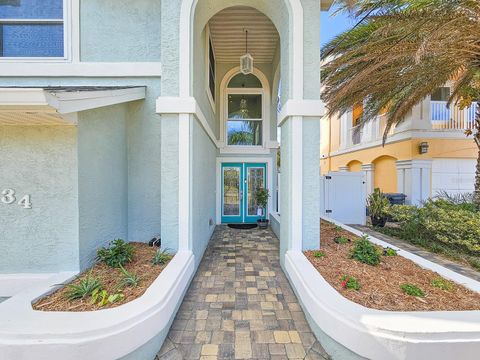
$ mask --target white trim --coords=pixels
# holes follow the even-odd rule
[[[156,101],[156,112],[159,114],[193,114],[217,148],[220,148],[221,144],[216,138],[213,131],[195,98],[191,97],[184,98],[176,97],[159,97]]]
[[[52,290],[66,279],[64,274],[51,278],[49,283],[42,282],[16,295],[0,304],[0,353],[3,360],[11,360],[29,358],[33,353],[39,359],[68,359],[72,360],[97,359],[99,354],[106,359],[120,359],[138,350],[156,335],[167,332],[176,311],[195,271],[195,260],[192,252],[178,252],[167,266],[141,297],[118,307],[96,311],[78,312],[54,312],[34,311],[31,306],[33,300]],[[140,358],[153,358],[155,353],[146,355],[144,352]],[[138,354],[130,358],[139,358]],[[153,349],[156,353],[159,349]]]
[[[284,0],[289,13],[289,18],[292,23],[288,41],[291,46],[289,57],[291,68],[289,72],[293,99],[303,99],[303,93],[304,72],[303,65],[304,43],[303,7],[300,0]],[[193,79],[191,75],[192,71],[191,67],[193,50],[193,23],[195,10],[198,0],[183,0],[181,7],[179,27],[179,47],[179,92],[180,97],[189,97],[192,93]]]
[[[388,136],[386,144],[392,144],[406,140],[418,138],[435,139],[469,139],[471,138],[464,135],[464,130],[449,130],[444,129],[440,130],[406,130],[398,132]],[[358,151],[382,146],[382,139],[375,141],[364,143],[349,147],[340,149],[331,153],[330,157],[331,157]]]
[[[145,87],[135,87],[131,88],[119,89],[65,92],[40,88],[0,88],[0,111],[6,112],[15,111],[22,111],[36,109],[40,111],[53,112],[57,112],[63,114],[87,110],[105,106],[143,99],[145,98],[146,92]]]
[[[216,221],[217,225],[221,223],[221,197],[222,193],[221,186],[222,186],[221,181],[222,178],[221,173],[221,167],[222,163],[267,163],[267,188],[272,195],[274,189],[272,188],[273,182],[273,165],[272,158],[266,157],[217,157],[216,162]],[[271,196],[268,203],[268,209],[267,214],[270,214],[272,211],[273,201]]]
[[[18,62],[2,63],[0,67],[0,77],[161,77],[162,73],[162,66],[160,62],[120,62],[116,63],[104,62],[57,63],[42,63]]]
[[[216,111],[216,103],[214,99],[214,94],[211,93],[210,88],[210,43],[212,43],[212,49],[214,56],[215,61],[213,65],[215,69],[215,73],[214,86],[216,90],[216,81],[217,75],[215,50],[213,46],[213,43],[210,36],[210,29],[208,23],[205,28],[206,39],[205,52],[205,66],[206,70],[205,74],[206,74],[205,78],[206,82],[205,86],[207,97],[210,103],[212,110],[215,115]]]
[[[133,101],[144,99],[146,95],[146,91],[145,87],[134,87],[132,88],[101,90],[77,91],[67,92],[38,88],[0,88],[0,112],[31,113],[31,112],[46,113],[55,113],[60,115],[66,123],[73,125],[77,124],[77,112]]]
[[[283,106],[278,116],[277,120],[278,126],[281,126],[286,119],[293,116],[312,117],[323,117],[325,113],[324,109],[324,105],[323,101],[319,100],[293,100],[289,99]]]
[[[255,67],[252,74],[258,78],[262,85],[262,89],[257,88],[235,89],[229,89],[228,85],[232,78],[238,74],[240,74],[240,66],[236,66],[228,71],[224,76],[221,82],[220,87],[220,141],[224,147],[219,150],[223,153],[259,153],[257,154],[267,153],[268,146],[270,141],[270,125],[271,119],[270,115],[271,101],[271,96],[270,87],[268,79],[263,72],[256,68]],[[262,146],[231,146],[227,145],[226,134],[226,123],[228,115],[228,93],[249,94],[262,94]]]

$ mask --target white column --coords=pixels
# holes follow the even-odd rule
[[[178,193],[178,198],[179,204],[178,208],[179,238],[179,251],[187,251],[192,249],[191,239],[191,228],[190,224],[191,214],[191,145],[191,133],[190,114],[179,114],[179,128],[178,151],[179,170],[178,177],[179,184]]]
[[[362,164],[362,169],[365,174],[365,180],[366,196],[368,196],[373,192],[374,188],[374,164]]]
[[[349,172],[349,167],[347,166],[341,166],[343,167],[339,167],[339,171],[342,172]]]
[[[421,205],[421,203],[431,197],[431,176],[432,160],[404,160],[396,162],[397,170],[397,186],[398,192],[407,195],[406,202],[408,204],[417,205]]]
[[[350,142],[348,138],[349,130],[352,126],[352,121],[353,113],[350,111],[341,116],[340,122],[341,120],[341,125],[340,129],[341,133],[341,142],[340,147],[343,149],[347,148]]]

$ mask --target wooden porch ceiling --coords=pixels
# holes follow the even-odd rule
[[[244,30],[248,29],[248,52],[253,56],[256,63],[272,63],[279,41],[279,36],[277,31],[271,20],[262,13],[250,7],[237,6],[225,9],[213,16],[209,23],[211,36],[215,52],[216,62],[225,63],[238,62],[240,57],[245,54],[245,34]]]

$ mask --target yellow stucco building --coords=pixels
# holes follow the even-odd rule
[[[476,102],[468,109],[447,108],[446,103],[449,88],[440,88],[437,92],[413,108],[403,122],[390,131],[385,146],[382,146],[382,137],[385,127],[385,117],[381,115],[360,129],[356,126],[362,110],[361,106],[357,106],[342,116],[324,117],[321,122],[321,175],[336,171],[364,172],[367,194],[377,187],[387,193],[403,193],[407,195],[407,203],[417,204],[440,191],[451,193],[473,192],[475,168],[478,150],[472,138],[465,136],[464,132],[473,126]]]

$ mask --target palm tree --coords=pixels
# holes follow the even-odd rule
[[[387,125],[383,137],[383,144],[391,127],[400,122],[413,107],[448,81],[452,81],[453,85],[449,104],[453,102],[462,107],[469,106],[473,100],[480,99],[480,1],[476,0],[337,0],[339,11],[347,11],[359,21],[356,26],[335,38],[322,48],[322,56],[325,64],[322,68],[322,80],[325,87],[322,96],[330,115],[347,112],[354,104],[364,103],[364,109],[360,122],[361,126],[386,110]],[[480,109],[476,115],[474,127],[466,132],[466,136],[473,136],[479,150],[476,172],[474,200],[475,204],[480,208]]]

